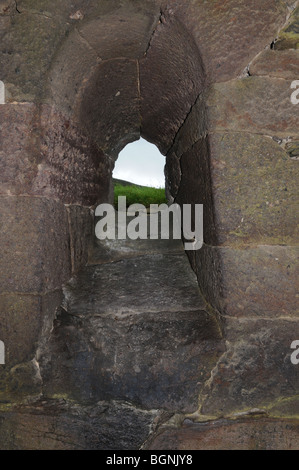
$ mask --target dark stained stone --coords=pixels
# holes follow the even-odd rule
[[[113,399],[128,400],[148,409],[159,407],[169,410],[195,411],[200,388],[209,376],[209,371],[223,350],[221,329],[217,318],[204,302],[198,288],[195,276],[192,272],[185,255],[162,255],[157,254],[95,266],[90,266],[72,280],[65,289],[65,300],[63,310],[58,318],[51,338],[42,355],[41,366],[45,394],[50,397],[62,393],[82,402],[93,402],[102,399]],[[168,278],[169,266],[172,266],[172,276]]]
[[[177,194],[181,181],[181,171],[180,160],[176,154],[176,153],[171,151],[167,154],[166,158],[165,173],[165,178],[166,194],[172,203]]]
[[[78,101],[77,119],[90,137],[97,142],[100,147],[107,153],[116,157],[121,149],[128,143],[138,139],[140,136],[140,112],[138,76],[138,65],[136,60],[119,59],[105,61],[98,65],[91,78],[86,84],[79,102]]]
[[[41,400],[30,406],[22,406],[16,407],[8,412],[5,410],[0,412],[0,450],[83,450],[138,450],[152,431],[163,418],[163,413],[155,410],[151,411],[140,410],[127,403],[117,402],[101,402],[93,406],[79,406],[68,402],[62,399],[54,400]]]
[[[191,204],[193,209],[195,204],[203,204],[203,234],[204,242],[213,245],[217,243],[217,236],[214,224],[214,213],[211,184],[210,169],[209,143],[207,138],[203,137],[194,144],[191,149],[182,155],[180,159],[181,179],[179,188],[175,200],[176,203],[183,207],[183,204]]]
[[[82,266],[87,265],[89,248],[94,234],[94,220],[92,212],[89,208],[72,205],[67,207],[69,221],[70,239],[71,258],[72,266],[72,273],[77,272]]]

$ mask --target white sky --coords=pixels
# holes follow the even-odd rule
[[[141,185],[156,187],[165,187],[165,178],[164,173],[165,157],[161,154],[156,146],[141,138],[139,140],[129,144],[121,151],[115,165],[113,173],[113,178],[121,179]]]

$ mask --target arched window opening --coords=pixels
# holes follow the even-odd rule
[[[147,207],[151,204],[159,204],[166,203],[165,188],[165,177],[164,172],[165,158],[154,144],[150,143],[144,139],[140,138],[139,140],[127,145],[120,153],[113,172],[114,196],[114,202],[117,207],[118,196],[126,196],[126,202],[128,206],[134,203],[140,203]]]
[[[129,144],[121,151],[115,165],[113,173],[113,178],[123,180],[138,185],[159,188],[165,188],[165,179],[164,172],[165,158],[159,151],[157,147],[141,137],[139,140]]]

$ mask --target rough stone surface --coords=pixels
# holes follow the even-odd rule
[[[289,13],[287,8],[280,0],[263,0],[259,2],[251,0],[239,0],[215,1],[211,2],[199,1],[192,2],[176,0],[171,2],[170,7],[187,27],[194,37],[201,54],[207,76],[209,81],[223,82],[241,75],[246,67],[257,54],[267,46],[269,46],[277,35],[279,29],[283,27]]]
[[[297,4],[297,8],[293,12],[288,22],[288,25],[280,32],[277,40],[274,44],[274,48],[278,50],[293,49],[299,49],[299,40],[298,36],[299,30],[299,7]]]
[[[91,142],[82,133],[75,125],[54,109],[48,106],[38,107],[31,104],[13,105],[1,105],[0,126],[1,145],[0,149],[1,169],[1,194],[29,194],[43,196],[60,200],[65,203],[90,204],[106,199],[109,192],[109,180],[112,169],[112,161]]]
[[[279,78],[283,78],[287,80],[295,80],[299,75],[299,51],[293,50],[279,50],[267,49],[260,54],[250,65],[250,75],[269,76]]]
[[[210,91],[207,98],[207,103],[209,124],[209,128],[215,130],[223,130],[242,131],[280,137],[297,136],[299,127],[299,112],[297,107],[290,100],[292,91],[291,86],[292,81],[277,78],[259,77],[249,77],[215,85]]]
[[[128,238],[111,240],[107,239],[103,240],[94,239],[89,251],[89,265],[99,264],[126,259],[127,258],[134,258],[143,255],[159,254],[162,255],[174,253],[180,254],[184,253],[183,243],[181,239],[151,239],[149,238],[151,231],[151,215],[147,214],[147,231],[148,239],[144,240],[140,239],[132,240]],[[119,220],[119,215],[117,211],[115,219],[116,235],[119,231],[119,226],[123,226]],[[132,216],[127,216],[127,223],[128,223],[135,218]],[[170,234],[172,230],[172,225],[170,219]],[[95,217],[95,225],[97,222],[99,217]],[[159,215],[158,219],[160,222],[161,218]]]
[[[96,51],[98,57],[102,60],[121,57],[132,59],[141,58],[147,49],[150,38],[159,20],[160,12],[157,5],[155,8],[154,2],[141,2],[139,1],[137,5],[132,2],[115,10],[103,16],[90,21],[87,23],[78,24],[78,30],[80,34],[93,50]],[[105,31],[105,34],[98,34],[99,31]]]
[[[241,248],[227,247],[212,247],[204,245],[202,249],[195,253],[199,283],[208,301],[219,311],[235,317],[261,317],[265,316],[272,317],[298,317],[298,301],[297,290],[298,268],[297,264],[298,256],[298,246],[278,246],[264,245]]]
[[[44,384],[44,393],[51,397],[59,392],[83,402],[111,399],[128,400],[148,409],[159,407],[169,410],[181,409],[187,411],[196,411],[199,388],[208,377],[210,368],[223,349],[219,324],[212,311],[207,310],[186,257],[182,254],[161,254],[151,255],[88,267],[70,282],[65,290],[64,308],[56,323],[51,340],[46,348],[41,361],[41,367]],[[166,275],[171,265],[174,269],[171,279]]]
[[[271,244],[296,245],[298,240],[297,229],[298,220],[296,216],[297,194],[298,166],[296,161],[290,159],[289,155],[272,138],[244,133],[213,133],[209,137],[211,183],[213,197],[215,228],[218,244],[240,245],[249,244]]]
[[[180,428],[176,429],[170,428],[158,434],[146,448],[149,450],[260,450],[298,450],[298,443],[299,425],[297,419],[291,420],[277,420],[260,417],[259,419],[250,418],[231,420],[222,420],[204,423],[193,423],[187,420]]]
[[[63,399],[42,400],[30,406],[16,407],[8,412],[4,409],[0,411],[0,446],[1,450],[51,450],[138,450],[150,433],[156,427],[163,415],[156,410],[150,411],[139,410],[127,403],[115,402],[100,402],[96,405],[83,407],[69,403]]]
[[[71,262],[72,264],[72,273],[76,272],[83,266],[87,265],[89,250],[93,239],[94,221],[92,212],[89,208],[71,205],[67,207],[68,214],[70,237]]]
[[[297,395],[299,384],[299,371],[297,366],[292,363],[290,357],[292,352],[291,345],[294,340],[299,334],[299,326],[298,317],[293,319],[288,318],[275,321],[270,317],[259,319],[244,319],[240,320],[226,319],[225,324],[227,345],[226,351],[220,359],[212,373],[210,379],[207,383],[207,389],[203,394],[203,400],[201,411],[203,415],[214,415],[219,416],[255,408],[267,410],[272,408],[281,398],[289,398]],[[298,402],[296,412],[290,399],[290,408],[285,407],[285,413],[298,417]],[[207,392],[209,397],[204,397]]]
[[[81,98],[78,102],[76,114],[77,118],[86,131],[101,147],[105,152],[116,157],[121,149],[127,144],[139,138],[140,136],[140,122],[138,72],[138,66],[137,61],[124,59],[121,58],[109,61],[105,61],[99,66],[85,86]]]
[[[152,37],[145,58],[140,61],[140,78],[142,133],[148,140],[155,142],[164,155],[171,146],[176,134],[196,100],[203,87],[205,77],[201,61],[195,44],[184,28],[172,15],[167,13],[161,17],[161,22],[157,27]],[[151,97],[155,95],[157,99],[154,103]]]
[[[297,291],[296,186],[298,151],[298,106],[291,103],[292,81],[297,79],[298,17],[298,2],[278,0],[227,0],[223,1],[155,0],[41,0],[38,5],[35,0],[4,1],[0,1],[0,65],[7,105],[0,105],[0,141],[3,256],[0,337],[5,343],[7,363],[0,370],[0,445],[4,448],[122,448],[140,448],[153,430],[161,446],[177,448],[293,448],[298,414],[298,367],[290,362],[290,344],[298,335]],[[89,265],[80,274],[80,267],[87,262],[90,229],[89,208],[112,199],[111,173],[118,153],[125,144],[142,136],[157,144],[166,156],[167,193],[170,201],[204,203],[205,243],[200,251],[187,253],[195,274],[176,243],[132,246],[132,242],[95,244],[89,254]],[[179,429],[177,413],[193,411],[193,421],[211,421],[202,425],[192,424],[192,433],[186,434],[187,422]],[[61,288],[72,272],[77,274],[64,290],[65,298],[61,308]],[[31,407],[14,407],[14,403],[33,401],[48,396]],[[152,411],[153,407],[175,413],[172,421],[161,412]],[[129,405],[114,400],[131,400]]]
[[[1,371],[8,372],[11,367],[17,364],[32,360],[34,358],[39,345],[43,339],[47,337],[53,324],[54,314],[62,299],[61,292],[57,291],[41,296],[14,294],[1,294],[0,299],[1,318],[0,327],[0,337],[5,345],[5,366],[1,366]],[[19,391],[22,392],[22,386]],[[8,400],[9,393],[6,397]]]
[[[1,273],[1,292],[38,293],[60,288],[62,283],[69,279],[71,270],[69,233],[66,208],[61,203],[45,198],[21,196],[4,196],[0,198],[1,208],[1,244],[2,248]]]
[[[213,245],[217,243],[217,237],[214,220],[214,204],[212,196],[212,185],[210,173],[210,169],[209,144],[208,139],[203,137],[194,144],[191,149],[182,155],[180,159],[181,177],[180,186],[177,194],[175,200],[181,207],[184,204],[191,204],[193,208],[195,204],[203,204],[203,237],[205,243]]]

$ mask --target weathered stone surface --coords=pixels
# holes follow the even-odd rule
[[[297,162],[289,158],[288,154],[273,140],[262,136],[235,132],[233,133],[214,133],[209,136],[210,164],[214,211],[217,243],[230,245],[255,244],[261,245],[272,244],[296,245],[298,241],[296,209],[298,196],[297,181],[299,177]]]
[[[212,422],[194,424],[187,420],[179,429],[171,428],[159,433],[146,448],[149,450],[298,450],[299,423],[297,419],[281,420],[262,418],[248,418],[229,420],[224,419]]]
[[[160,12],[159,7],[152,2],[139,2],[137,6],[134,2],[126,2],[126,5],[104,16],[97,18],[86,23],[79,24],[78,29],[80,34],[102,60],[121,57],[133,59],[141,58],[147,49],[150,38],[159,20]],[[99,31],[105,33],[99,35]]]
[[[48,106],[38,107],[32,104],[12,105],[1,105],[0,122],[1,148],[0,152],[1,164],[1,194],[32,194],[61,200],[66,203],[94,204],[98,201],[107,200],[109,189],[109,183],[113,162],[89,140],[82,133],[74,124],[54,109]]]
[[[0,282],[1,280],[1,292],[35,293],[39,293],[61,287],[61,284],[69,279],[71,267],[70,262],[69,236],[67,215],[65,207],[60,203],[55,201],[37,197],[26,197],[4,196],[0,198],[1,208],[1,229],[2,263]]]
[[[151,411],[140,410],[127,403],[115,402],[101,402],[94,406],[79,406],[75,404],[71,404],[62,399],[48,400],[42,400],[30,406],[16,407],[9,411],[1,410],[0,415],[0,450],[118,450],[138,450],[150,433],[156,426],[164,415],[155,410]]]
[[[263,49],[272,42],[280,28],[284,26],[289,9],[280,1],[264,0],[260,2],[244,0],[210,1],[199,1],[193,2],[176,0],[171,2],[170,7],[181,21],[185,24],[194,37],[201,54],[208,80],[212,82],[217,82],[229,80],[240,75],[255,56]]]
[[[131,313],[174,311],[191,311],[206,308],[196,281],[196,276],[190,268],[188,261],[184,253],[164,254],[160,253],[133,259],[125,259],[115,263],[91,266],[86,267],[81,273],[70,280],[66,293],[68,301],[68,308],[79,310],[83,307],[82,315],[125,315]],[[97,306],[88,301],[90,290],[94,290],[94,301],[97,300]],[[172,276],[167,275],[171,270]]]
[[[21,14],[17,12],[16,8],[11,10],[12,18],[12,27],[6,31],[1,40],[0,63],[1,61],[1,79],[7,84],[12,100],[21,101],[32,101],[37,97],[41,97],[44,92],[43,86],[45,82],[45,77],[56,49],[64,38],[70,28],[69,24],[64,21],[62,12],[59,13],[59,8],[51,12],[37,10],[34,3],[34,11],[23,10]],[[47,10],[52,7],[47,1]]]
[[[11,403],[20,403],[25,400],[33,400],[40,396],[42,392],[42,380],[40,375],[39,366],[36,360],[32,359],[31,361],[25,363],[17,364],[9,370],[3,370],[3,366],[1,366],[0,375],[0,402],[6,404],[11,405]]]
[[[283,78],[287,80],[295,80],[299,75],[299,51],[291,50],[278,50],[268,49],[264,51],[256,58],[253,61],[250,65],[250,73],[253,77],[254,75],[263,76],[267,76],[279,78]]]
[[[299,7],[297,6],[289,20],[288,25],[281,31],[277,40],[274,45],[274,48],[278,50],[291,49],[299,49]]]
[[[133,402],[146,409],[160,408],[172,411],[180,410],[193,413],[198,407],[198,395],[224,348],[222,341],[215,339],[219,332],[213,319],[201,311],[191,312],[172,312],[131,314],[121,317],[113,316],[101,318],[95,315],[86,319],[74,320],[73,313],[59,317],[52,338],[40,363],[43,380],[43,394],[50,397],[63,394],[80,402],[92,403],[102,399],[119,399]]]
[[[35,177],[37,172],[37,166],[41,159],[39,149],[39,138],[32,130],[37,119],[37,110],[35,105],[27,103],[20,105],[7,105],[2,104],[0,110],[0,155],[1,173],[0,171],[1,184],[0,188],[1,194],[25,194],[29,192],[31,187],[32,181]]]
[[[292,92],[291,85],[292,81],[275,78],[257,77],[249,77],[233,81],[214,85],[210,90],[207,97],[207,105],[210,130],[223,130],[242,131],[279,137],[298,136],[299,122],[299,108],[291,102],[291,96]]]
[[[173,142],[174,138],[199,94],[202,90],[205,77],[200,57],[194,41],[187,31],[172,14],[167,13],[162,15],[161,22],[157,27],[152,37],[145,58],[140,61],[140,78],[142,133],[149,141],[153,141],[158,146],[162,153],[166,154]],[[156,96],[153,102],[152,96]]]
[[[298,160],[299,158],[299,140],[295,140],[286,144],[285,149],[286,151],[289,155],[292,160]]]
[[[254,408],[258,408],[267,411],[272,409],[283,398],[293,397],[298,393],[299,385],[299,370],[298,365],[292,364],[291,359],[292,350],[291,345],[294,340],[299,337],[299,323],[298,319],[280,319],[274,322],[272,318],[234,320],[226,319],[226,327],[227,349],[221,358],[212,373],[205,392],[209,395],[203,400],[201,411],[203,415],[221,416]],[[287,415],[298,414],[292,406],[291,400],[289,410],[286,404],[284,411]]]
[[[203,137],[193,145],[191,149],[181,156],[180,161],[181,177],[180,186],[177,194],[175,200],[181,207],[184,204],[191,204],[194,208],[194,204],[203,204],[203,234],[204,242],[212,245],[216,244],[217,236],[214,223],[214,212],[211,186],[209,154],[209,144],[207,138]],[[193,213],[192,222],[194,217]]]
[[[77,206],[68,206],[67,210],[68,212],[70,236],[71,264],[72,262],[72,273],[77,272],[82,266],[87,265],[89,248],[94,234],[94,220],[93,215],[89,208]]]
[[[222,351],[221,330],[217,319],[211,311],[206,308],[187,260],[183,255],[154,255],[95,266],[90,266],[71,281],[65,290],[64,312],[59,316],[49,344],[45,349],[41,362],[45,393],[49,396],[61,393],[80,401],[88,402],[103,399],[119,399],[128,400],[148,409],[160,406],[167,410],[196,411],[199,390]],[[167,275],[171,264],[173,274],[170,279]]]
[[[43,338],[47,338],[53,325],[54,314],[62,299],[61,293],[58,291],[41,296],[14,294],[1,294],[0,297],[0,337],[5,345],[5,366],[1,366],[1,369],[7,372],[12,366],[32,360],[36,353],[37,349]],[[4,398],[9,399],[9,393]],[[19,392],[22,392],[21,387]]]
[[[169,202],[172,203],[176,196],[180,185],[181,179],[181,173],[180,160],[176,154],[176,153],[171,151],[167,154],[166,159],[165,169],[164,170],[165,174],[165,178],[166,196]]]
[[[264,245],[249,247],[242,249],[226,247],[209,247],[204,245],[196,254],[197,273],[200,285],[210,303],[221,312],[234,317],[294,317],[298,317],[298,296],[297,292],[298,276],[298,247]]]
[[[138,82],[138,65],[136,60],[119,59],[105,61],[99,65],[90,79],[86,84],[77,105],[76,117],[82,126],[91,137],[107,153],[116,157],[121,149],[128,143],[138,139],[140,135],[139,85]]]
[[[205,136],[208,125],[207,124],[205,97],[201,93],[192,107],[183,125],[180,129],[176,136],[172,149],[179,158],[185,153],[197,142]]]

